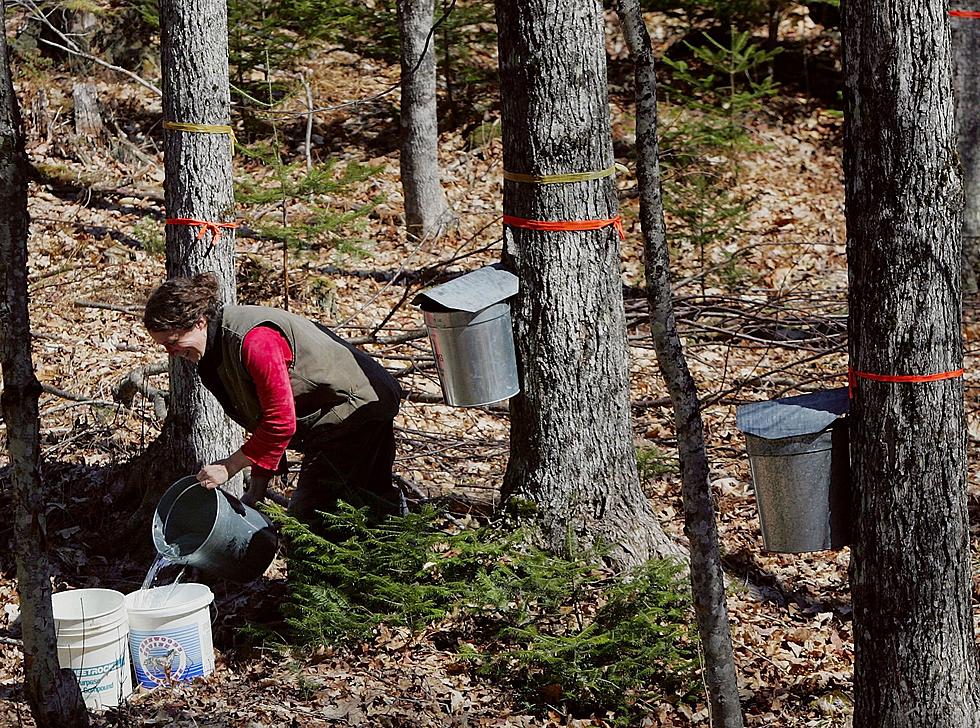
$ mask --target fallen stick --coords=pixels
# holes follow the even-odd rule
[[[88,307],[115,311],[133,315],[142,314],[142,307],[138,306],[123,306],[81,299],[77,299],[73,302],[75,306],[84,307]]]
[[[78,403],[112,407],[115,406],[115,403],[98,400],[94,400],[88,395],[79,394],[66,391],[49,384],[41,382],[41,387],[43,392],[49,394]]]

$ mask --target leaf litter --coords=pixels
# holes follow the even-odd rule
[[[849,726],[853,653],[847,580],[848,550],[802,555],[771,554],[763,551],[743,443],[733,421],[736,404],[845,384],[846,338],[831,335],[804,352],[773,332],[784,320],[832,329],[846,313],[846,271],[839,119],[803,101],[795,116],[762,115],[750,130],[761,146],[743,160],[737,187],[752,203],[735,239],[713,251],[715,264],[738,252],[748,277],[733,289],[699,276],[696,250],[673,250],[676,292],[689,363],[701,393],[722,545],[737,670],[747,726]],[[159,225],[164,208],[151,199],[94,192],[85,178],[160,185],[163,161],[146,138],[137,140],[153,161],[140,171],[97,148],[74,152],[67,116],[57,116],[52,138],[28,124],[31,161],[83,181],[68,191],[31,183],[30,282],[34,361],[41,382],[76,398],[46,392],[40,399],[54,587],[110,586],[127,592],[140,585],[146,554],[121,555],[100,541],[116,522],[110,469],[140,453],[160,429],[150,405],[139,396],[131,409],[113,405],[114,387],[128,372],[159,360],[140,324],[138,311],[147,293],[164,278],[163,257],[148,246],[146,230]],[[151,692],[139,689],[125,706],[94,718],[101,726],[602,726],[609,717],[569,718],[558,705],[542,716],[528,715],[507,692],[474,679],[454,651],[439,649],[428,634],[381,626],[371,642],[292,653],[259,648],[236,631],[245,623],[275,624],[286,575],[278,559],[269,574],[246,590],[216,583],[216,672],[206,679]],[[330,154],[381,166],[379,173],[344,192],[349,209],[383,198],[356,236],[366,242],[366,255],[333,251],[328,247],[290,254],[291,309],[337,327],[348,338],[368,334],[383,320],[379,336],[397,337],[422,327],[421,315],[402,301],[415,278],[393,283],[371,271],[418,271],[453,259],[443,272],[461,272],[494,261],[499,257],[502,153],[498,137],[474,147],[456,133],[442,135],[440,153],[450,202],[461,218],[449,238],[417,244],[405,240],[400,225],[401,194],[396,154],[344,145],[344,133],[363,139],[397,127],[396,108],[384,101],[334,113],[341,138],[331,140]],[[506,465],[509,433],[506,412],[406,401],[397,421],[399,442],[396,471],[427,497],[447,493],[490,512]],[[631,384],[637,444],[676,454],[669,401],[652,353],[643,302],[627,294],[632,354]],[[19,622],[13,565],[9,548],[0,573],[0,723],[33,726],[21,689]],[[425,339],[367,345],[413,392],[437,396],[439,388]],[[645,477],[644,486],[669,534],[684,541],[677,467]],[[330,89],[330,102],[366,94],[365,75],[339,57],[309,64],[318,89]],[[623,197],[627,234],[622,253],[624,281],[642,283],[641,239],[633,197]],[[707,707],[665,704],[650,707],[644,726],[708,726]],[[281,276],[282,251],[269,241],[242,235],[237,242],[240,260],[261,261],[269,276]],[[33,109],[43,90],[50,104],[65,109],[71,78],[56,76],[45,90],[25,78],[17,83],[21,105]],[[159,115],[159,101],[108,76],[100,88],[104,105],[123,99]],[[975,299],[966,302],[968,403],[977,402],[972,372],[979,326]],[[245,286],[240,269],[240,290],[252,291],[247,303],[282,305],[281,285]],[[979,410],[969,405],[970,455],[976,455]],[[371,72],[379,89],[396,77],[397,69],[378,65]],[[614,128],[629,128],[621,100],[614,104]],[[333,294],[328,306],[310,282],[321,277]],[[94,156],[102,163],[98,172],[81,160]],[[977,495],[977,475],[970,472],[970,496]],[[751,339],[736,336],[755,327]]]

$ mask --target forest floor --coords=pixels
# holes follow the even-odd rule
[[[735,186],[748,211],[732,238],[701,251],[681,244],[672,249],[679,317],[689,359],[702,399],[725,564],[736,661],[747,726],[849,726],[852,646],[847,550],[780,555],[764,551],[742,437],[735,427],[736,405],[846,384],[846,275],[840,117],[815,100],[788,93],[752,119],[748,129],[757,146],[742,157]],[[111,485],[121,466],[142,452],[160,428],[148,401],[139,396],[128,409],[114,402],[114,390],[127,373],[162,359],[141,328],[139,313],[146,294],[163,279],[159,100],[148,91],[99,69],[90,70],[109,124],[98,139],[78,138],[70,120],[72,75],[54,70],[18,80],[32,161],[51,178],[31,185],[30,290],[36,372],[47,388],[41,402],[43,452],[56,589],[102,586],[129,592],[139,587],[150,561],[146,544],[119,543],[127,500]],[[544,715],[530,715],[507,693],[472,676],[452,650],[442,649],[424,634],[382,628],[372,642],[335,649],[283,653],[243,638],[236,629],[244,623],[275,624],[286,572],[279,559],[264,578],[245,587],[215,582],[217,670],[206,680],[153,692],[138,690],[126,706],[96,718],[104,726],[448,726],[600,726],[608,716],[568,716],[559,704]],[[289,254],[290,307],[354,337],[373,332],[391,338],[422,327],[421,313],[408,302],[425,282],[419,272],[459,273],[499,259],[502,155],[499,133],[475,141],[456,130],[443,134],[440,150],[447,192],[460,224],[447,238],[419,243],[407,239],[400,221],[397,94],[317,116],[312,145],[314,160],[373,165],[373,173],[317,201],[339,213],[370,207],[338,235],[357,248],[322,245]],[[399,444],[396,471],[428,495],[453,492],[492,511],[509,448],[507,413],[489,408],[457,409],[409,399],[397,419]],[[666,531],[683,541],[672,415],[651,345],[642,294],[642,242],[631,175],[618,176],[627,235],[622,256],[630,339],[636,447],[657,450],[674,466],[645,478],[645,486]],[[279,204],[242,209],[243,228],[237,238],[240,302],[283,306],[282,253],[277,243],[256,232],[261,224],[280,220]],[[368,97],[395,82],[398,67],[335,50],[303,68],[320,106]],[[14,570],[9,546],[0,559],[0,724],[33,726],[22,692]],[[427,341],[423,339],[365,346],[394,371],[414,369],[401,380],[412,393],[439,394]],[[966,302],[967,378],[971,461],[976,459],[980,422],[976,408],[977,301]],[[705,702],[692,707],[667,703],[652,707],[644,726],[708,726]],[[629,97],[614,94],[611,101],[618,159],[632,169]],[[294,118],[279,129],[288,161],[303,161],[303,121]],[[273,178],[271,169],[240,153],[235,159],[236,175]],[[308,201],[290,199],[287,214],[300,221]],[[976,506],[980,483],[970,472],[970,504]],[[10,521],[0,532],[4,543],[12,541]],[[9,487],[0,496],[9,514]]]

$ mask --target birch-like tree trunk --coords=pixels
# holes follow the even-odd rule
[[[963,245],[963,277],[965,292],[972,294],[977,292],[980,281],[980,17],[954,16],[950,17],[951,28],[955,99],[960,159],[963,167],[964,209],[962,233]],[[951,0],[950,10],[980,13],[980,0]]]
[[[946,0],[907,3],[896,0],[850,0],[842,6],[846,123],[844,158],[848,238],[850,363],[855,371],[883,375],[926,375],[956,372],[963,366],[961,323],[961,185],[953,111],[949,27]],[[918,728],[972,728],[978,724],[978,663],[971,608],[971,562],[966,491],[966,442],[962,377],[915,383],[880,382],[858,377],[850,409],[851,476],[855,522],[851,567],[855,652],[855,726]]]
[[[0,212],[0,274],[3,280],[3,302],[0,311],[0,361],[3,384],[0,406],[6,431],[15,504],[14,521],[16,552],[15,556],[24,653],[24,691],[33,716],[39,726],[74,728],[88,725],[88,717],[77,681],[71,670],[59,668],[51,600],[52,589],[50,580],[45,518],[46,497],[38,469],[39,455],[39,417],[38,400],[41,390],[32,365],[27,276],[27,241],[29,220],[27,204],[28,165],[18,105],[13,87],[6,38],[4,0],[0,0]]]
[[[420,238],[437,236],[450,225],[453,217],[440,181],[440,168],[438,160],[438,128],[436,82],[435,38],[429,36],[433,24],[434,0],[397,0],[397,16],[401,46],[401,142],[400,169],[404,200],[406,225],[409,233]]]
[[[544,231],[505,226],[504,260],[520,278],[520,291],[513,301],[515,339],[522,392],[511,400],[511,449],[503,493],[536,502],[545,540],[554,551],[603,543],[611,547],[610,558],[623,568],[639,564],[656,555],[679,554],[681,550],[666,537],[639,485],[629,400],[629,366],[617,230],[612,225],[592,231]],[[613,164],[607,90],[603,8],[596,0],[500,0],[496,2],[501,82],[504,169],[514,173],[540,175],[604,170]],[[588,181],[554,184],[504,183],[504,214],[539,221],[582,221],[614,218],[618,203],[611,177]]]
[[[230,94],[228,78],[226,4],[219,0],[160,0],[162,96],[164,119],[169,122],[214,126],[230,124]],[[130,523],[134,528],[144,521],[164,488],[179,477],[195,473],[204,464],[227,456],[241,446],[241,430],[227,418],[217,401],[201,384],[194,366],[175,356],[170,361],[170,393],[167,418],[159,438],[144,453],[135,471],[145,494],[142,507]],[[168,219],[184,218],[210,222],[233,222],[234,204],[232,169],[233,142],[230,134],[165,130],[165,202]],[[235,303],[234,233],[225,229],[217,238],[209,232],[200,238],[197,226],[167,224],[166,229],[166,272],[168,278],[209,271],[217,275],[224,304]],[[241,477],[224,487],[238,494],[242,493]]]
[[[661,185],[659,159],[656,70],[650,38],[637,0],[616,0],[615,5],[634,66],[634,80],[636,88],[636,142],[641,226],[644,236],[644,252],[647,292],[652,336],[660,368],[672,399],[676,426],[682,484],[682,500],[690,552],[690,573],[696,617],[704,653],[705,677],[711,709],[712,725],[718,728],[741,728],[743,724],[737,683],[714,506],[697,388],[688,368],[675,318],[669,272],[670,266]]]

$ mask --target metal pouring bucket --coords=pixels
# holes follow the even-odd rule
[[[765,550],[776,552],[799,553],[842,548],[850,542],[848,422],[846,416],[848,407],[847,390],[843,388],[742,406],[737,409],[737,426],[744,433]]]
[[[195,476],[188,476],[177,481],[164,493],[155,511],[152,528],[153,541],[158,554],[174,563],[190,565],[208,573],[236,582],[243,583],[261,576],[275,557],[278,545],[278,536],[270,521],[263,515],[226,492],[201,486]]]

